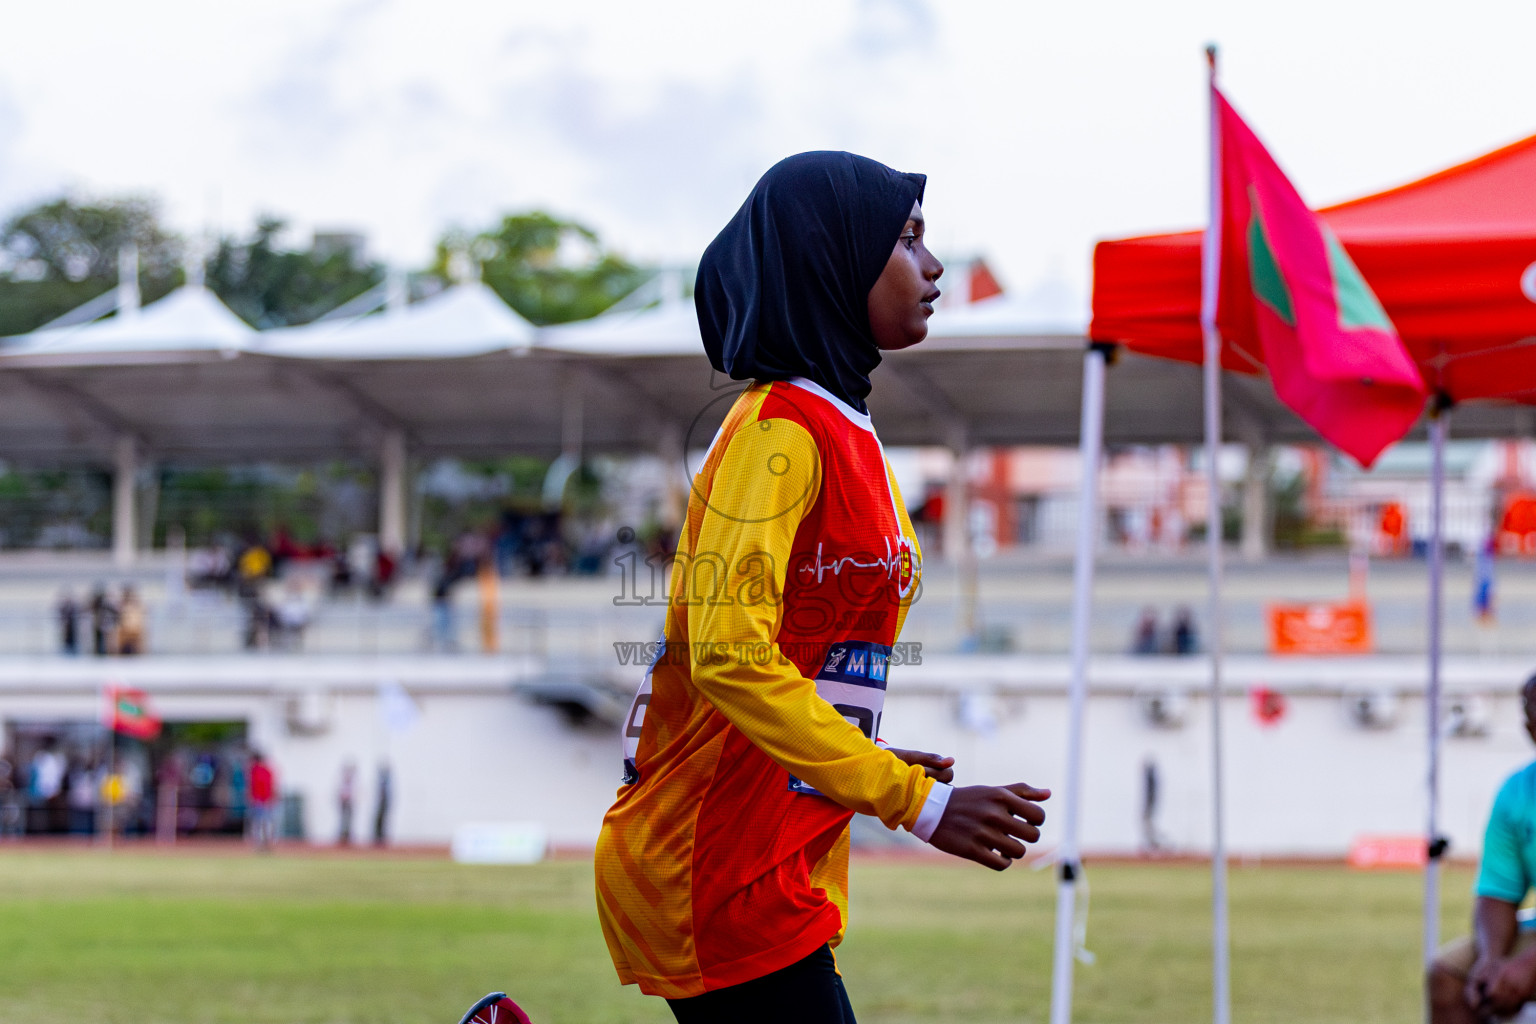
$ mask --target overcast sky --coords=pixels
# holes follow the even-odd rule
[[[1220,43],[1225,89],[1314,205],[1393,185],[1536,131],[1536,4],[1528,2],[1152,2],[907,0],[527,2],[510,0],[324,0],[73,2],[0,1],[0,211],[68,189],[83,194],[155,193],[177,229],[244,231],[263,210],[289,217],[302,244],[315,227],[364,230],[376,255],[407,267],[423,265],[444,226],[484,226],[502,211],[540,207],[585,221],[627,256],[644,261],[691,262],[773,160],[807,148],[848,148],[930,177],[926,212],[940,253],[986,253],[1008,286],[1025,291],[1058,277],[1085,294],[1094,239],[1198,224],[1204,206],[1205,118],[1203,43]]]

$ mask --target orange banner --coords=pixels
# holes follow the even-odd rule
[[[1278,604],[1269,606],[1270,650],[1272,654],[1363,654],[1373,652],[1370,606],[1361,600],[1336,603]]]

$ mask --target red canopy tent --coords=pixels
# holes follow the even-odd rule
[[[1473,399],[1536,404],[1536,140],[1534,136],[1409,184],[1318,211],[1348,252],[1391,319],[1442,409]],[[1100,242],[1096,247],[1090,340],[1098,345],[1119,344],[1152,356],[1203,363],[1201,231]],[[1443,459],[1448,416],[1435,416],[1430,425],[1433,500],[1429,565],[1428,812],[1424,951],[1427,962],[1438,943],[1438,860],[1446,845],[1438,830],[1439,721],[1443,502]],[[1223,337],[1221,366],[1246,373],[1259,373],[1263,366],[1250,355],[1252,339]]]
[[[1499,399],[1536,403],[1536,140],[1534,136],[1415,182],[1319,211],[1359,267],[1422,370],[1426,384],[1450,400]],[[1201,231],[1100,242],[1095,249],[1091,340],[1124,344],[1134,351],[1196,363],[1201,362],[1200,299]],[[1256,372],[1252,362],[1227,341],[1222,364],[1233,371]]]

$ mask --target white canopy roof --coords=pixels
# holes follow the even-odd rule
[[[116,439],[132,435],[152,457],[191,462],[333,458],[346,451],[372,458],[386,431],[403,431],[412,451],[426,457],[558,452],[568,448],[577,417],[582,447],[592,451],[630,451],[665,444],[706,444],[740,385],[713,372],[703,354],[692,303],[679,297],[642,310],[614,312],[587,322],[536,331],[479,281],[456,286],[405,310],[348,321],[256,334],[200,287],[185,288],[133,316],[11,339],[0,358],[0,458],[39,465],[110,461]],[[887,355],[875,372],[869,409],[889,445],[1071,444],[1077,441],[1085,337],[1066,306],[1043,310],[1034,297],[1000,297],[936,312],[927,343]],[[1108,371],[1105,437],[1109,443],[1193,442],[1203,437],[1200,367],[1126,354]],[[1276,400],[1267,382],[1226,373],[1223,378],[1226,435],[1254,443],[1315,440],[1315,434]],[[1480,405],[1456,410],[1456,437],[1529,435],[1536,409]]]
[[[258,333],[227,308],[211,291],[199,285],[186,285],[139,311],[77,326],[35,332],[9,339],[0,349],[0,366],[99,365],[190,361],[232,355],[252,345]]]
[[[267,355],[316,359],[386,360],[466,357],[506,350],[525,350],[533,344],[535,328],[481,281],[463,282],[408,307],[338,323],[324,323],[263,331],[255,350]]]
[[[952,349],[974,343],[985,348],[988,339],[1006,339],[1016,347],[1020,339],[1039,338],[1043,347],[1061,347],[1065,338],[1069,347],[1080,348],[1086,330],[1087,312],[1073,309],[1070,301],[1049,292],[1018,296],[1010,293],[968,304],[941,304],[930,321],[930,339]],[[539,347],[554,351],[597,356],[636,356],[697,355],[703,351],[693,303],[679,296],[647,308],[605,314],[586,321],[544,328],[539,334]]]
[[[647,308],[607,313],[589,320],[543,328],[539,335],[539,347],[554,351],[592,355],[639,356],[702,355],[703,349],[693,302],[679,296]]]
[[[1034,336],[1045,338],[1069,337],[1080,339],[1086,334],[1087,312],[1073,310],[1069,303],[1058,302],[1053,295],[1005,293],[973,303],[940,306],[930,321],[930,339],[1020,338]]]
[[[409,307],[352,319],[256,332],[232,313],[206,288],[188,285],[137,313],[75,327],[39,331],[12,339],[0,351],[0,359],[11,365],[109,365],[126,362],[193,361],[213,355],[249,351],[271,356],[335,360],[379,360],[457,358],[533,348],[584,356],[697,356],[703,350],[693,302],[679,295],[647,308],[610,313],[585,321],[536,330],[481,281],[460,283]],[[1006,339],[1015,347],[1024,338],[1037,338],[1047,347],[1080,345],[1084,324],[1057,309],[1043,308],[1034,296],[1003,295],[968,305],[941,305],[930,323],[930,339],[946,347],[988,346],[988,340]]]

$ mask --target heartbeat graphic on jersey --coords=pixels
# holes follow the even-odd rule
[[[897,540],[897,550],[893,553],[890,537],[885,537],[886,557],[863,562],[852,556],[845,556],[828,561],[823,558],[823,545],[818,543],[814,562],[799,567],[799,573],[813,575],[817,584],[821,583],[825,574],[829,571],[835,576],[840,575],[843,568],[847,565],[857,569],[884,569],[887,577],[897,580],[901,596],[906,596],[920,572],[920,561],[909,538],[902,536]]]

